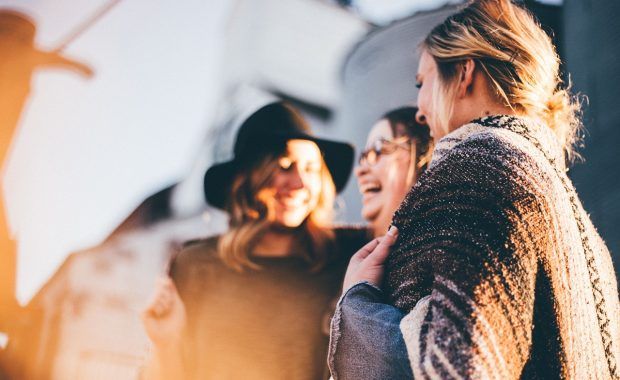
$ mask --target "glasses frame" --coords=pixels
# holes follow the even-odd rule
[[[375,165],[379,160],[382,155],[387,155],[392,154],[400,148],[411,151],[412,149],[413,140],[407,136],[402,136],[393,140],[388,140],[382,138],[374,141],[371,146],[363,150],[360,154],[358,160],[358,164],[361,166],[365,164],[369,166]]]

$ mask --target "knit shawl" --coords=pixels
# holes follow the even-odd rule
[[[516,379],[520,378],[619,379],[620,311],[615,273],[609,252],[584,210],[566,173],[562,150],[550,128],[528,119],[509,116],[493,116],[476,120],[459,128],[439,141],[429,168],[408,194],[394,217],[393,223],[400,229],[399,239],[386,264],[386,287],[393,303],[407,314],[401,325],[415,378],[467,378]]]

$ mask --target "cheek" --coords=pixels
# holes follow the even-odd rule
[[[322,187],[320,176],[315,177],[312,177],[307,180],[305,184],[305,188],[308,190],[310,197],[313,202],[317,201],[320,196],[320,194]]]
[[[430,102],[431,95],[429,89],[431,84],[425,84],[420,90],[419,94],[418,95],[418,106],[421,112],[427,117],[428,117]]]
[[[387,189],[387,196],[391,198],[401,198],[408,191],[407,184],[407,177],[409,169],[408,159],[403,159],[401,160],[392,162],[389,168],[386,172],[384,180],[384,188]]]
[[[319,184],[312,192],[311,190],[311,197],[313,205],[316,205],[318,202],[321,196],[321,192],[322,188]]]
[[[285,182],[284,176],[280,173],[276,173],[268,182],[266,186],[274,189],[277,191],[281,190],[284,186],[283,185]]]

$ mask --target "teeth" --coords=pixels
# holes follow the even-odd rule
[[[365,193],[371,191],[379,191],[381,190],[381,186],[379,184],[369,183],[365,183],[367,184],[362,184],[360,187],[360,191],[361,193]]]
[[[306,201],[306,199],[302,198],[281,198],[280,197],[279,202],[286,206],[292,207],[304,205]]]

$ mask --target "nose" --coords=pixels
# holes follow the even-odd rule
[[[365,174],[367,174],[369,171],[369,166],[365,160],[361,160],[363,161],[354,168],[354,172],[355,176],[359,178]]]
[[[424,114],[422,113],[420,109],[418,109],[418,110],[415,117],[417,123],[421,124],[422,125],[426,125],[426,118]]]
[[[287,177],[287,183],[289,190],[296,190],[304,188],[305,186],[303,178],[297,165],[293,165],[296,167],[294,169],[289,171]]]

